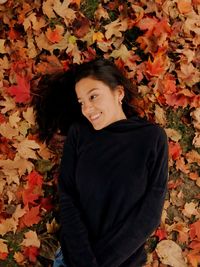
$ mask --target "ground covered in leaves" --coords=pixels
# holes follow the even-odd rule
[[[0,0],[0,105],[1,109],[0,122],[0,266],[50,266],[55,251],[58,245],[57,240],[58,226],[56,184],[63,141],[62,136],[55,136],[48,147],[39,141],[31,101],[33,94],[31,90],[32,82],[45,73],[50,73],[60,70],[67,70],[70,63],[80,63],[93,59],[96,55],[112,59],[117,65],[137,87],[140,97],[133,102],[139,109],[140,115],[159,124],[165,129],[169,139],[169,179],[167,196],[160,226],[147,241],[148,261],[146,267],[169,266],[181,267],[188,266],[197,267],[200,262],[200,210],[199,206],[200,194],[200,88],[200,0],[158,0],[152,1],[140,0],[136,1],[104,0],[50,0],[44,1]]]

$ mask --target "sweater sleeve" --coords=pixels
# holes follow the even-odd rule
[[[118,267],[123,263],[144,244],[146,240],[153,232],[159,224],[164,203],[167,188],[168,172],[168,147],[167,136],[164,129],[160,128],[159,134],[153,151],[154,151],[149,160],[148,186],[146,192],[139,210],[129,214],[125,222],[118,226],[118,228],[110,232],[96,243],[94,247],[94,252],[100,267]]]
[[[74,123],[69,129],[67,138],[64,145],[63,155],[61,161],[60,168],[60,172],[58,182],[59,203],[60,207],[60,212],[61,232],[60,239],[61,247],[65,261],[69,267],[98,267],[95,257],[91,248],[90,243],[88,237],[88,232],[84,223],[82,219],[81,212],[79,207],[78,194],[75,183],[75,171],[77,152],[76,154],[77,133],[76,128]]]

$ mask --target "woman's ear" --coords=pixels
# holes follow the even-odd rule
[[[121,100],[123,99],[125,94],[124,89],[125,88],[121,85],[118,85],[116,88],[118,95],[118,96],[119,101],[123,101]]]

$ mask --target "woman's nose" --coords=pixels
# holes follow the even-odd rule
[[[84,104],[83,109],[85,114],[90,114],[93,109],[93,106],[91,102],[88,102]]]

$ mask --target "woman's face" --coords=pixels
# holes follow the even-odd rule
[[[127,119],[122,109],[122,105],[120,104],[120,100],[122,100],[124,96],[124,90],[122,86],[117,86],[115,90],[111,90],[110,87],[103,82],[95,79],[91,77],[87,77],[82,79],[76,83],[75,88],[76,94],[82,110],[82,114],[90,121],[94,128],[94,129],[99,130],[112,123],[118,120],[123,119]]]

